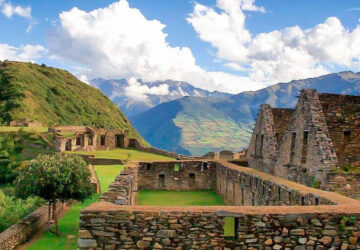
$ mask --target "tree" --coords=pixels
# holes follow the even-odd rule
[[[38,196],[48,201],[49,208],[48,217],[48,227],[50,224],[51,205],[54,213],[56,210],[57,201],[64,202],[73,199],[83,202],[87,198],[91,196],[93,190],[91,184],[91,173],[87,166],[86,162],[82,158],[78,156],[57,153],[52,155],[39,155],[33,159],[22,163],[18,169],[18,175],[15,181],[15,188],[17,196],[24,198],[31,196]],[[57,218],[54,216],[55,221],[56,235],[58,232]]]
[[[3,184],[12,182],[15,178],[15,170],[19,163],[15,161],[15,156],[18,150],[15,144],[14,138],[12,136],[4,137],[0,136],[0,184]]]

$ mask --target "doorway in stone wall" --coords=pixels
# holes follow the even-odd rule
[[[163,174],[159,174],[158,185],[159,188],[164,188],[165,186],[165,175]]]
[[[69,140],[67,140],[65,146],[65,150],[67,151],[71,151],[72,150],[71,139]]]
[[[118,148],[124,148],[124,136],[122,135],[115,135],[115,147]]]

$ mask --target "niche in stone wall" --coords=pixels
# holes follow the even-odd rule
[[[105,135],[101,135],[100,140],[101,147],[102,146],[106,145],[105,144]]]
[[[163,174],[159,174],[158,185],[159,188],[161,188],[165,187],[165,175]]]
[[[290,162],[288,163],[293,164],[295,152],[295,146],[296,134],[297,133],[293,132],[291,137],[291,141],[290,156]]]
[[[195,185],[195,174],[194,173],[190,173],[189,176],[189,180],[188,184],[189,182],[189,187],[194,187]]]

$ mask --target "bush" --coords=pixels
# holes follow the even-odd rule
[[[14,198],[16,197],[5,195],[3,191],[0,190],[0,232],[2,232],[12,225],[17,223],[23,218],[34,211],[41,206],[45,204],[44,200],[38,197],[30,197],[25,200],[19,199]]]

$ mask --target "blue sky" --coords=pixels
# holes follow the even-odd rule
[[[197,1],[179,0],[139,0],[101,1],[97,0],[53,1],[37,0],[31,1],[9,0],[0,0],[1,7],[0,20],[0,59],[32,61],[66,69],[85,81],[95,77],[114,78],[142,78],[149,81],[171,79],[188,81],[197,86],[211,90],[234,92],[257,89],[281,81],[317,76],[326,73],[349,69],[355,71],[359,71],[360,48],[356,48],[360,41],[360,28],[358,28],[360,15],[360,2],[353,0],[342,1],[336,0],[319,0],[315,1],[303,0],[201,0]],[[91,20],[83,30],[72,33],[81,22]],[[99,8],[105,8],[110,12],[109,17],[101,17]],[[101,27],[92,33],[92,25]],[[132,34],[140,28],[138,38]],[[75,7],[84,12],[71,11]],[[59,13],[68,13],[62,19]],[[151,23],[156,19],[161,23]],[[132,42],[140,43],[133,47]],[[120,15],[125,18],[114,18]],[[131,24],[126,21],[134,20]]]

